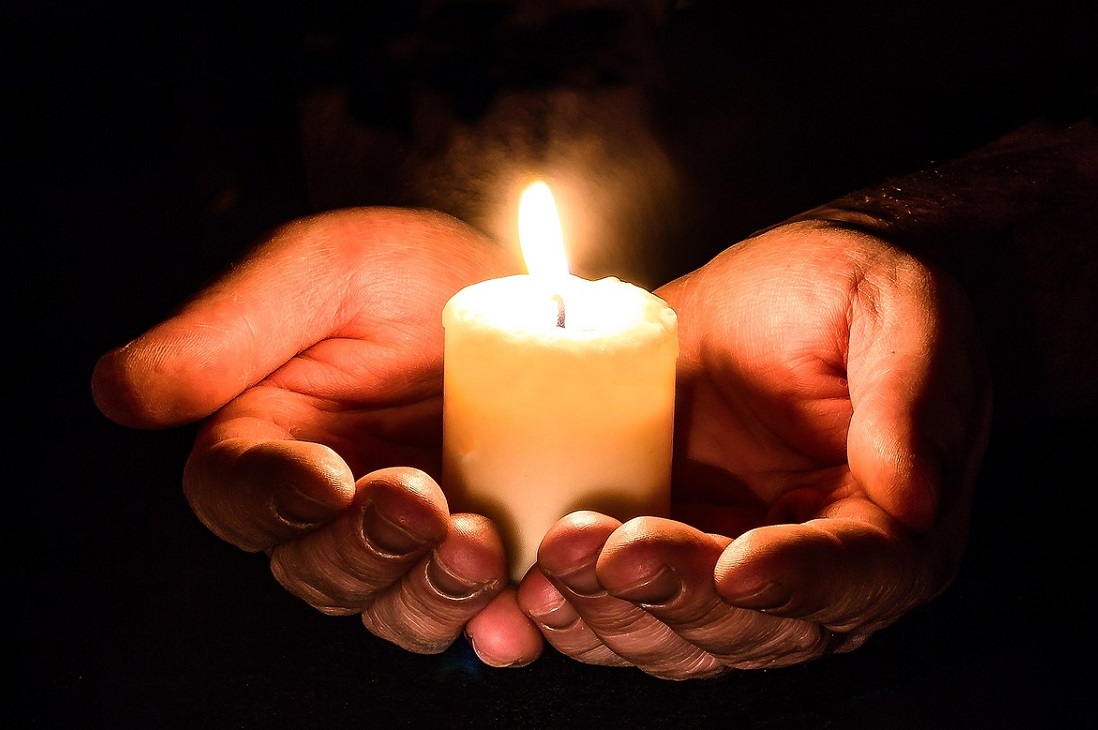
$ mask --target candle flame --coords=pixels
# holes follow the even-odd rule
[[[563,278],[568,275],[568,263],[565,253],[561,226],[552,192],[546,183],[539,181],[528,186],[521,196],[519,208],[519,236],[521,248],[528,272],[534,276],[547,279]]]

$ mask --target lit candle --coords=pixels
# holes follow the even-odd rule
[[[445,306],[443,487],[453,511],[473,511],[490,517],[502,532],[512,580],[518,581],[535,562],[540,540],[555,521],[572,511],[589,508],[623,520],[642,515],[668,515],[676,364],[678,350],[676,314],[664,301],[644,289],[612,277],[591,281],[569,274],[555,205],[548,187],[538,182],[525,192],[520,207],[520,240],[529,273],[489,280],[462,289]]]

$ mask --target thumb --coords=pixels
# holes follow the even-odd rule
[[[974,378],[968,356],[970,347],[958,340],[957,328],[947,318],[960,316],[965,306],[952,290],[952,282],[937,276],[913,258],[898,253],[887,264],[867,271],[855,294],[850,317],[850,340],[847,371],[853,411],[848,430],[847,456],[852,475],[876,504],[911,529],[923,532],[931,527],[938,513],[946,459],[957,452],[966,439],[966,413],[972,411]]]
[[[332,243],[339,219],[324,216],[284,225],[216,281],[189,300],[176,313],[124,346],[106,353],[96,363],[90,384],[95,405],[110,419],[128,427],[157,428],[181,425],[207,416],[330,330],[337,310],[341,268],[334,260],[339,246]],[[328,255],[322,253],[319,242],[327,242]]]
[[[376,316],[380,319],[395,308],[369,299],[392,295],[392,291],[378,292],[379,273],[413,271],[432,284],[436,298],[452,295],[479,266],[490,268],[493,260],[482,236],[453,219],[426,211],[373,208],[339,211],[296,221],[280,228],[225,275],[185,304],[179,311],[132,342],[101,357],[92,373],[91,388],[96,405],[108,418],[128,427],[159,428],[182,425],[209,415],[304,350],[348,325],[353,317]]]

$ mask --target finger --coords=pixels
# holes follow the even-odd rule
[[[420,380],[428,393],[421,399],[397,392],[399,385],[389,390],[396,403],[358,401],[358,393],[342,392],[331,398],[291,390],[267,381],[249,389],[200,424],[190,460],[198,462],[209,457],[217,462],[209,470],[216,481],[224,475],[240,444],[281,441],[310,441],[323,444],[339,455],[355,475],[361,475],[396,464],[418,468],[431,473],[438,473],[440,456],[436,453],[440,436],[441,414],[441,372],[439,368],[437,383],[433,374]],[[394,376],[408,382],[419,377],[410,375],[415,368],[410,366],[393,369]],[[321,373],[312,378],[305,376],[300,382],[321,383],[328,375]],[[355,379],[356,386],[375,376],[371,373]]]
[[[283,587],[325,613],[336,614],[360,613],[367,608],[380,592],[397,582],[429,552],[440,544],[449,532],[450,522],[446,500],[437,484],[425,473],[409,468],[394,468],[375,472],[360,479],[358,493],[352,505],[326,526],[296,539],[276,545],[271,551],[271,570]]]
[[[536,624],[548,643],[561,653],[584,663],[605,666],[631,666],[630,662],[620,657],[607,647],[582,619],[566,598],[550,581],[540,569],[535,566],[520,583],[517,592],[517,600],[520,607]]]
[[[507,585],[486,607],[470,619],[466,625],[465,633],[474,651],[483,662],[494,667],[519,667],[528,665],[541,655],[545,643],[538,629],[524,613],[519,605],[514,587]]]
[[[184,470],[184,493],[193,511],[208,529],[231,544],[248,551],[261,551],[308,533],[328,522],[351,504],[356,492],[355,481],[349,468],[335,452],[319,443],[279,439],[267,441],[235,438],[222,441],[210,449],[197,445]]]
[[[591,512],[578,512],[563,518],[546,535],[539,549],[538,563],[549,579],[592,632],[615,654],[654,676],[676,678],[682,676],[684,667],[689,667],[697,677],[724,670],[717,660],[682,638],[666,625],[633,603],[610,595],[598,580],[596,564],[607,538],[621,525],[617,520]]]
[[[502,542],[491,521],[477,515],[461,514],[453,516],[446,539],[401,577],[398,584],[384,590],[373,599],[362,614],[363,623],[374,634],[415,653],[438,653],[449,647],[462,631],[467,622],[488,605],[509,581]]]
[[[665,519],[642,517],[629,521],[611,535],[598,562],[598,577],[610,594],[634,603],[659,620],[688,642],[720,660],[721,666],[710,663],[704,666],[682,665],[677,676],[682,678],[720,674],[726,667],[749,668],[800,663],[818,657],[828,649],[829,636],[815,623],[789,618],[781,618],[730,606],[721,599],[714,588],[714,568],[727,541],[710,536],[684,524]]]
[[[800,524],[767,526],[749,531],[731,543],[717,561],[714,572],[717,593],[730,605],[764,612],[771,615],[817,622],[836,632],[858,632],[864,636],[892,622],[936,592],[935,584],[924,570],[912,538],[873,503],[861,498],[833,506],[827,517]]]
[[[853,412],[848,433],[847,455],[852,474],[875,502],[908,527],[922,531],[930,528],[938,513],[944,472],[955,469],[955,462],[975,453],[978,461],[983,451],[979,422],[986,417],[989,393],[981,392],[975,371],[980,360],[964,314],[968,309],[958,288],[950,280],[937,276],[910,257],[898,255],[888,264],[870,269],[858,284],[851,311],[848,377]]]
[[[317,215],[283,226],[216,282],[202,291],[170,317],[125,346],[104,354],[92,375],[92,395],[103,414],[126,426],[152,428],[175,426],[205,417],[311,345],[340,331],[363,312],[376,312],[382,318],[402,305],[401,296],[437,298],[438,308],[477,271],[500,265],[487,260],[499,255],[473,230],[439,214],[394,209],[363,209]],[[404,276],[386,288],[377,274],[387,268],[391,259],[420,273],[424,286],[410,287]],[[428,333],[441,342],[440,324]],[[476,253],[486,262],[475,266],[469,264]],[[357,329],[348,336],[362,336]],[[415,324],[426,329],[432,323]]]

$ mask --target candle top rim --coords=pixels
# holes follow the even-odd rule
[[[545,280],[526,274],[518,274],[484,281],[465,287],[449,300],[443,310],[443,327],[459,326],[471,333],[478,331],[552,345],[570,342],[580,344],[588,342],[604,348],[611,342],[616,347],[627,347],[654,340],[672,340],[677,345],[677,316],[667,302],[647,290],[614,277],[608,277],[593,281],[570,275],[563,279]],[[567,310],[568,327],[557,327],[554,295],[562,296]]]

